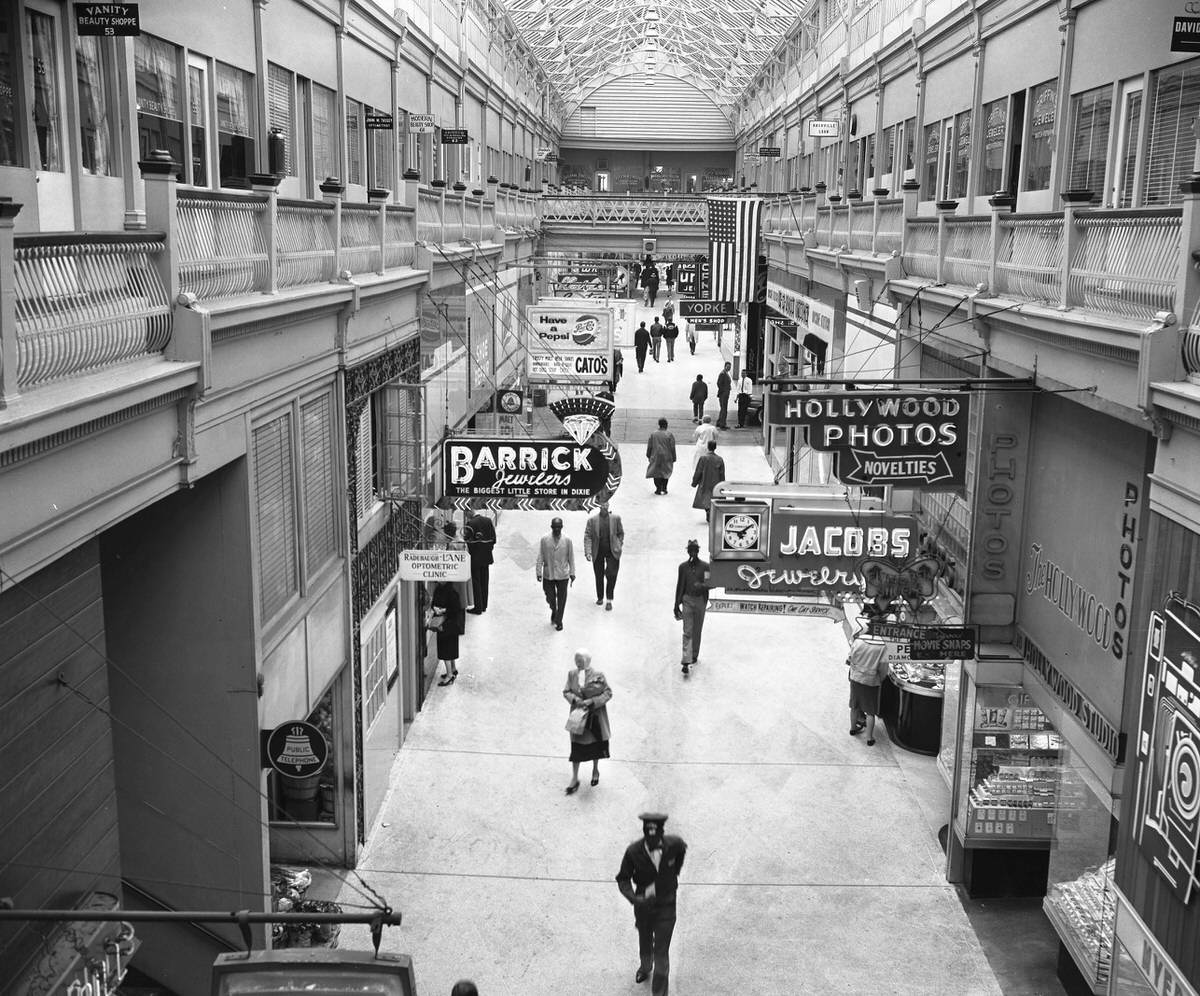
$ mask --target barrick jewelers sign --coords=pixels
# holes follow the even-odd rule
[[[844,482],[862,485],[937,486],[947,489],[964,487],[970,395],[965,392],[877,392],[855,391],[824,394],[791,392],[769,395],[769,419],[773,424],[803,426],[807,431],[809,446],[838,454],[838,477]]]
[[[616,451],[589,444],[581,445],[569,440],[531,440],[519,443],[509,439],[472,439],[447,440],[442,446],[443,494],[450,499],[497,499],[512,502],[547,499],[540,507],[568,509],[581,507],[580,502],[589,500],[602,491],[615,489],[612,477],[614,466],[610,456]],[[501,507],[527,507],[519,504],[509,504]]]

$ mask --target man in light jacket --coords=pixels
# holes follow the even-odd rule
[[[605,501],[599,504],[598,512],[589,518],[585,527],[584,540],[585,559],[592,563],[595,579],[597,605],[604,603],[606,611],[611,611],[623,546],[624,532],[620,516],[610,512],[609,503]]]
[[[563,628],[563,617],[569,584],[573,584],[576,574],[572,540],[562,535],[563,523],[562,518],[554,517],[551,523],[551,533],[541,538],[535,569],[537,580],[542,584],[547,603],[550,609],[550,621],[560,632]]]

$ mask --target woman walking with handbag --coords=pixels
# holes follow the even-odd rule
[[[566,728],[570,734],[571,748],[569,759],[572,766],[572,779],[564,794],[573,795],[580,786],[578,774],[580,763],[590,760],[593,764],[591,786],[599,784],[599,760],[609,757],[610,728],[605,704],[613,697],[604,674],[591,666],[591,653],[581,648],[574,654],[574,666],[568,673],[563,695],[571,707]]]
[[[451,685],[458,677],[457,660],[459,653],[459,636],[465,632],[465,614],[462,600],[455,584],[446,580],[436,583],[432,596],[430,616],[426,623],[426,628],[435,632],[438,658],[445,670],[439,686]]]

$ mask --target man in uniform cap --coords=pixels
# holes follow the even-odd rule
[[[669,976],[669,948],[676,920],[676,893],[687,846],[681,838],[664,834],[666,814],[647,811],[639,816],[643,824],[643,838],[634,841],[626,848],[616,880],[620,891],[634,907],[635,923],[638,932],[640,963],[634,982],[641,983],[651,976],[653,996],[667,996]]]
[[[681,669],[684,675],[690,674],[690,667],[698,662],[703,625],[709,596],[709,564],[699,557],[700,545],[696,538],[688,541],[686,548],[688,559],[679,565],[674,602],[674,619],[683,622]]]

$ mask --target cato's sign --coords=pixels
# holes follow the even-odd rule
[[[517,442],[510,439],[469,438],[448,440],[443,443],[442,460],[443,494],[457,504],[463,499],[481,499],[490,507],[573,509],[592,507],[599,496],[608,497],[619,484],[619,458],[614,447],[605,443],[583,445],[567,440],[532,440]]]
[[[529,381],[563,384],[605,383],[611,380],[613,312],[610,308],[582,305],[534,305],[526,308],[527,327],[530,331],[527,369]]]
[[[796,425],[806,428],[809,446],[838,454],[838,476],[843,482],[864,485],[893,485],[916,487],[962,488],[965,482],[970,395],[965,392],[875,392],[855,391],[831,393],[782,393],[769,395],[768,419],[775,425]]]

